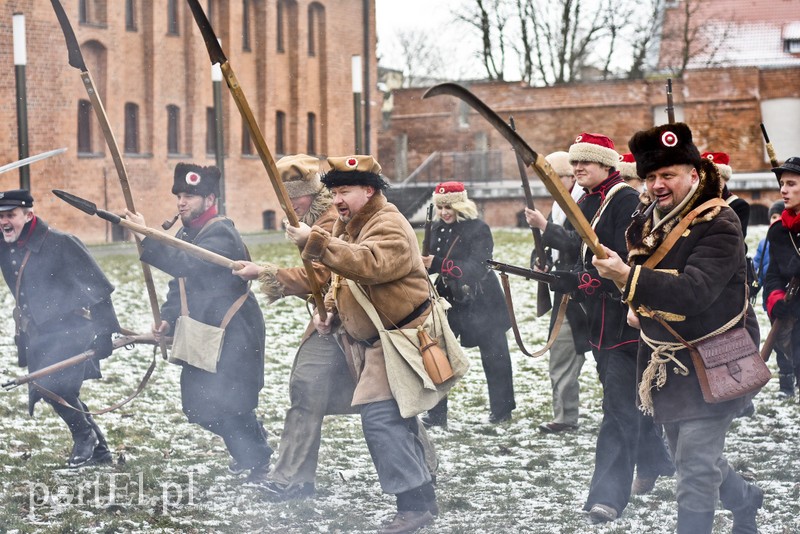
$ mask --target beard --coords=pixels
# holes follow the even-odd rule
[[[189,212],[180,216],[182,223],[184,227],[188,227],[190,223],[201,215],[206,211],[202,205],[197,209]]]

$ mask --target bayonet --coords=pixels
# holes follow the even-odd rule
[[[285,214],[289,224],[295,227],[299,227],[299,220],[292,206],[287,192],[277,170],[274,159],[259,128],[248,102],[228,60],[224,53],[215,33],[198,0],[187,0],[195,20],[203,37],[212,66],[218,63],[237,107],[249,131],[254,144],[265,168],[280,205]],[[316,277],[312,263],[304,258],[303,263],[311,288],[312,293],[320,319],[325,320],[327,315],[323,300],[319,281]]]
[[[93,79],[87,68],[78,42],[70,22],[59,0],[50,0],[64,35],[68,52],[68,60],[69,64],[80,71],[80,75],[107,144],[112,156],[127,207],[132,212],[136,212],[135,206],[129,184],[127,172],[115,137],[109,123],[107,115]],[[160,309],[150,266],[140,261],[154,322],[157,325],[161,324]],[[160,343],[162,356],[166,361],[167,357],[166,344]],[[140,255],[142,251],[140,239],[136,238],[137,249]]]
[[[28,157],[23,159],[0,166],[0,174],[13,170],[26,165],[29,165],[35,162],[66,152],[68,148],[59,148]]]

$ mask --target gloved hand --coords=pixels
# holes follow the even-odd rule
[[[579,284],[576,288],[584,292],[586,296],[591,296],[601,291],[602,282],[601,278],[586,271],[582,271],[577,274]]]
[[[790,317],[792,314],[792,308],[790,304],[783,300],[777,300],[771,309],[771,314],[774,319],[784,319]]]
[[[95,350],[94,360],[98,360],[105,359],[111,355],[113,351],[112,337],[112,333],[102,333],[100,334],[96,334],[95,338],[89,343],[87,350]]]
[[[579,287],[578,273],[560,270],[555,270],[550,273],[558,279],[550,284],[550,289],[555,292],[565,294],[574,292]]]

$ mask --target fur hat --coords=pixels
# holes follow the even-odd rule
[[[437,205],[451,205],[457,203],[462,203],[468,201],[468,197],[463,183],[452,181],[439,183],[435,188],[432,198],[432,202]]]
[[[575,138],[575,143],[570,146],[569,151],[569,157],[570,163],[582,161],[596,162],[609,167],[614,167],[618,162],[618,154],[614,149],[614,143],[610,138],[602,134],[588,133],[583,133]]]
[[[768,211],[768,220],[774,215],[776,214],[781,215],[785,208],[785,204],[783,200],[776,200],[771,206]]]
[[[0,211],[7,211],[12,210],[18,207],[29,208],[33,206],[33,198],[28,190],[19,189],[0,192]]]
[[[615,167],[620,172],[620,176],[627,181],[632,179],[641,180],[636,171],[636,163],[632,153],[628,153],[619,155],[619,160]]]
[[[727,181],[729,180],[732,174],[732,169],[730,165],[730,159],[728,154],[721,152],[703,152],[700,157],[710,160],[716,165],[723,179]]]
[[[343,157],[328,157],[327,161],[331,168],[320,180],[328,188],[347,185],[370,186],[378,190],[386,189],[389,185],[380,174],[382,169],[379,163],[370,155],[356,155]]]
[[[574,171],[570,161],[570,158],[568,153],[564,151],[556,151],[546,156],[546,159],[558,176],[564,176],[573,175]]]
[[[317,157],[304,154],[296,154],[281,158],[276,164],[279,175],[283,183],[290,198],[295,198],[319,193],[323,186],[320,180],[319,167],[320,161]]]
[[[180,192],[195,195],[199,195],[204,197],[213,194],[219,197],[219,185],[221,174],[219,169],[215,166],[207,166],[207,167],[186,163],[178,163],[175,168],[174,173],[174,180],[172,188],[172,193],[176,195]]]
[[[699,171],[701,167],[701,159],[699,151],[693,142],[691,129],[684,123],[676,123],[662,125],[635,133],[628,143],[629,148],[635,159],[637,168],[637,174],[643,179],[651,172],[660,168],[673,165],[686,164],[694,166]]]

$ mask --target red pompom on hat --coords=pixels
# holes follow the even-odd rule
[[[619,171],[622,178],[627,180],[634,179],[640,179],[636,171],[636,163],[633,154],[629,153],[619,155],[619,160],[615,167]]]
[[[433,203],[439,205],[451,205],[457,203],[462,203],[467,201],[468,197],[463,183],[459,182],[452,181],[440,183],[435,187],[432,199]]]
[[[609,167],[616,167],[619,160],[619,156],[614,147],[613,141],[605,135],[593,133],[582,133],[575,138],[575,143],[570,146],[569,151],[570,163],[581,161],[596,162]]]
[[[732,168],[730,165],[730,158],[728,154],[721,152],[704,152],[700,157],[707,159],[715,164],[720,174],[726,181],[729,180],[732,174]]]

